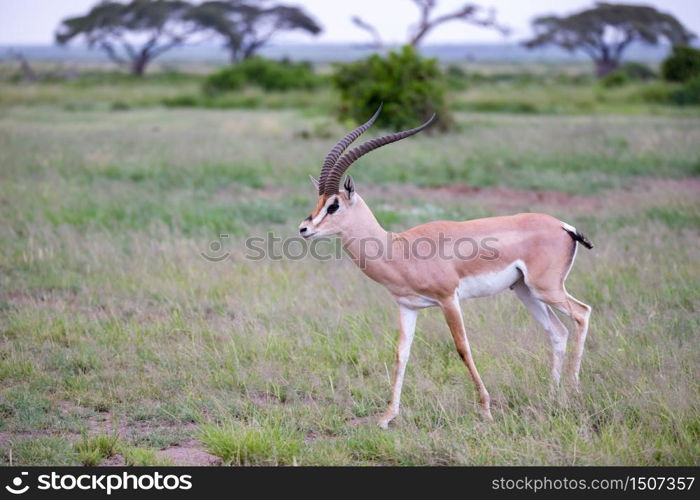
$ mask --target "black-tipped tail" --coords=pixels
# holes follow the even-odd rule
[[[594,245],[584,235],[574,228],[570,229],[566,227],[562,227],[571,237],[575,241],[580,243],[588,249],[592,249]]]

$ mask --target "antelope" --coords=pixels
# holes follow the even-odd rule
[[[576,336],[568,377],[574,389],[579,391],[579,372],[592,307],[571,296],[565,289],[565,281],[573,264],[579,243],[590,249],[594,245],[572,226],[546,214],[528,213],[463,221],[432,221],[399,233],[387,232],[379,223],[366,203],[356,191],[352,177],[347,174],[341,191],[340,179],[356,159],[376,149],[418,133],[434,122],[435,115],[418,127],[368,140],[345,153],[346,148],[372,125],[381,111],[382,105],[368,121],[343,137],[326,156],[318,180],[311,178],[318,190],[318,200],[312,212],[298,227],[303,238],[339,236],[349,257],[367,276],[385,287],[397,302],[399,313],[399,332],[389,406],[377,423],[384,430],[399,413],[401,392],[419,310],[429,307],[439,307],[442,311],[457,350],[471,377],[478,393],[480,414],[487,420],[492,420],[489,394],[476,368],[463,322],[460,299],[491,296],[510,288],[548,335],[551,342],[551,374],[553,388],[559,385],[569,332],[552,309],[558,309],[574,321]],[[467,256],[456,242],[471,242],[472,252]]]

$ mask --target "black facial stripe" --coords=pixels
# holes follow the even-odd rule
[[[335,198],[334,200],[328,207],[323,215],[323,216],[319,222],[319,225],[324,220],[326,216],[333,213],[337,210],[338,204],[338,198]],[[332,211],[330,211],[330,208],[333,207],[333,206],[337,207]],[[308,220],[309,220],[313,219],[309,215]]]
[[[327,210],[327,214],[331,214],[335,213],[338,209],[339,207],[338,198],[335,198],[331,205],[328,206]]]
[[[307,221],[311,221],[312,219],[311,215],[310,215],[304,220]]]

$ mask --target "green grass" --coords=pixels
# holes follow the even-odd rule
[[[282,426],[280,420],[273,420],[270,424],[259,426],[254,424],[247,426],[234,421],[219,425],[205,424],[200,428],[198,436],[208,451],[222,459],[225,465],[296,465],[301,453],[303,442],[303,436],[297,431]]]
[[[337,99],[331,89],[326,87],[315,90],[267,91],[252,87],[217,95],[207,95],[201,92],[179,94],[172,97],[166,97],[160,102],[165,106],[175,108],[235,109],[303,109],[306,113],[323,114],[331,113],[337,104]]]
[[[385,292],[362,276],[348,261],[247,260],[244,238],[253,235],[291,236],[316,202],[308,178],[346,127],[303,111],[164,109],[70,111],[45,104],[5,108],[0,124],[0,464],[96,464],[118,454],[128,465],[156,465],[168,462],[158,451],[192,440],[230,465],[616,464],[697,464],[700,456],[698,309],[700,303],[699,236],[700,119],[692,116],[612,115],[555,116],[457,113],[458,130],[444,136],[420,136],[376,152],[352,168],[358,190],[389,229],[397,230],[432,219],[460,219],[526,211],[546,211],[580,228],[597,246],[592,252],[581,251],[566,287],[594,308],[583,366],[581,394],[548,394],[548,352],[546,338],[511,294],[464,303],[464,316],[477,365],[493,399],[494,423],[479,420],[474,391],[438,310],[422,312],[406,380],[402,414],[388,433],[376,429],[371,418],[386,407],[396,328],[395,306]],[[230,258],[215,264],[200,257],[223,232]],[[442,186],[466,182],[481,190],[451,191]]]
[[[98,466],[103,460],[111,457],[117,453],[119,437],[115,432],[113,435],[101,434],[90,436],[84,434],[81,441],[76,444],[75,448],[78,459],[82,465],[89,466]]]
[[[216,109],[297,109],[308,115],[321,116],[335,114],[340,105],[339,98],[326,77],[331,68],[316,68],[322,84],[312,90],[266,91],[254,86],[248,86],[235,91],[214,95],[203,91],[206,74],[217,68],[207,64],[161,70],[154,68],[141,78],[99,67],[82,67],[80,71],[46,63],[35,63],[40,80],[33,83],[21,82],[16,64],[0,63],[0,108],[50,106],[69,112],[102,111],[123,112],[127,110],[158,107]],[[448,75],[450,109],[471,112],[534,115],[585,115],[596,114],[686,116],[697,116],[700,109],[697,105],[676,106],[669,97],[681,86],[658,79],[647,81],[631,81],[618,87],[605,87],[592,76],[590,64],[536,64],[522,65],[483,63],[475,64],[465,63],[460,65],[463,75]]]
[[[75,465],[77,460],[73,447],[70,441],[61,437],[46,436],[20,440],[12,444],[0,446],[2,461],[4,465],[40,466],[50,465],[54,466]]]
[[[38,72],[42,77],[37,83],[17,82],[18,76],[13,65],[0,64],[0,108],[50,106],[69,112],[102,111],[122,112],[137,108],[166,107],[192,107],[222,109],[300,109],[317,114],[326,114],[331,112],[337,104],[337,99],[328,85],[314,90],[270,91],[266,92],[254,86],[215,96],[205,94],[202,89],[206,74],[182,72],[152,72],[141,78],[136,78],[124,73],[95,69],[72,73],[63,69],[49,67]],[[197,68],[201,71],[207,68]]]
[[[170,466],[174,464],[169,460],[168,459],[157,455],[156,450],[152,449],[133,447],[122,447],[120,450],[124,457],[126,466]]]
[[[665,115],[693,116],[698,114],[698,106],[679,107],[670,104],[669,95],[680,86],[661,81],[635,82],[612,88],[606,88],[594,82],[584,84],[562,83],[553,83],[545,84],[540,80],[535,79],[523,82],[511,81],[475,83],[455,92],[452,98],[452,106],[456,109],[475,112],[500,112],[526,114],[582,115],[580,114]]]

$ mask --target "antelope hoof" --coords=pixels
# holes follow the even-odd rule
[[[548,386],[548,392],[550,397],[555,397],[560,394],[561,394],[561,386],[559,380],[555,379],[551,380]]]
[[[382,430],[387,430],[389,426],[389,423],[394,420],[398,413],[388,412],[381,416],[377,424],[379,428],[384,429]]]
[[[483,419],[487,421],[493,421],[493,418],[490,409],[490,398],[486,398],[480,402],[480,412]]]
[[[575,393],[579,394],[581,392],[580,387],[579,379],[576,375],[572,375],[569,380],[570,384],[572,387]]]

